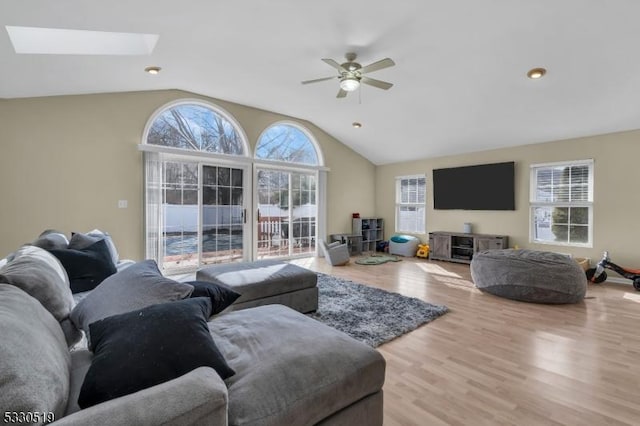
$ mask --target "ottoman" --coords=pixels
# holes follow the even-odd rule
[[[418,238],[410,235],[394,235],[389,242],[389,246],[388,250],[389,254],[400,255],[406,257],[413,257],[415,256],[420,242]]]
[[[314,312],[318,307],[318,300],[317,277],[316,273],[301,267],[275,260],[262,260],[253,262],[231,263],[206,267],[198,271],[196,275],[196,280],[212,282],[229,288],[242,295],[229,307],[224,311],[231,311],[271,304],[282,304],[303,313]]]
[[[587,284],[586,276],[583,270],[575,260],[565,255],[543,251],[506,249],[482,251],[474,255],[471,264],[471,273],[473,281],[480,290],[502,297],[527,302],[557,304],[576,303],[582,300],[585,296]]]

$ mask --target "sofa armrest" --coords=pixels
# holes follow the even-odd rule
[[[177,426],[188,425],[195,425],[228,426],[227,412],[228,402],[228,395],[226,385],[214,370],[208,367],[200,367],[180,377],[135,393],[114,399],[79,411],[63,418],[53,424],[62,426],[69,425],[136,425],[140,426],[173,425]]]
[[[343,244],[339,241],[334,241],[334,242],[327,244],[327,248],[330,249],[337,247],[338,247]]]

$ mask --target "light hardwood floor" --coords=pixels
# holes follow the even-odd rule
[[[352,263],[343,267],[331,267],[321,258],[306,258],[291,262],[308,268],[449,307],[450,313],[378,348],[388,362],[384,390],[385,426],[415,425],[640,425],[640,294],[630,286],[615,284],[590,285],[585,302],[574,305],[538,305],[512,301],[481,293],[472,284],[468,265],[412,259],[375,266],[363,266]]]

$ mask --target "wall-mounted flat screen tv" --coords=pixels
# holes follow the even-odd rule
[[[450,209],[473,210],[515,210],[514,168],[515,162],[506,162],[502,163],[486,164],[452,168],[433,169],[433,184],[434,208],[445,210]]]

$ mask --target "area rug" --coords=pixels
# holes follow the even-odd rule
[[[377,255],[373,255],[366,257],[360,258],[355,261],[356,264],[367,265],[377,265],[382,264],[388,262],[398,262],[402,260],[399,256],[391,255],[375,254]]]
[[[418,299],[409,297],[324,274],[318,272],[319,306],[317,311],[309,316],[345,333],[358,340],[372,347],[376,347],[415,329],[421,325],[429,322],[448,312],[447,306],[430,304]]]

